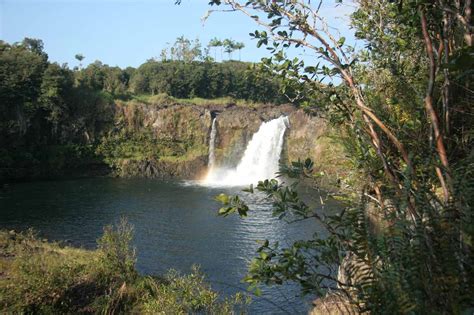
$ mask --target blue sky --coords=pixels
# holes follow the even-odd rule
[[[256,42],[250,39],[248,33],[257,29],[253,21],[239,13],[213,13],[203,26],[201,19],[209,8],[207,0],[183,0],[180,6],[174,5],[174,0],[0,0],[0,39],[10,43],[20,41],[25,37],[29,37],[42,39],[50,60],[75,66],[79,63],[74,58],[75,54],[80,53],[86,57],[83,64],[99,60],[108,65],[124,67],[130,66],[137,67],[151,57],[158,57],[162,49],[182,35],[190,39],[198,38],[203,44],[207,44],[211,38],[231,38],[245,43],[246,47],[242,51],[242,60],[251,61],[259,61],[261,57],[269,56],[265,49],[256,47]],[[340,28],[346,37],[351,38],[347,15],[352,7],[334,7],[335,0],[328,0],[323,13],[331,24]],[[304,60],[312,57],[303,55]]]

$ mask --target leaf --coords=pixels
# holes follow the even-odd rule
[[[225,207],[223,207],[218,210],[218,215],[223,215],[223,216],[227,215],[230,209]]]
[[[229,200],[230,200],[228,195],[222,193],[220,194],[214,198],[217,201],[225,205],[228,205],[229,204]]]
[[[345,37],[341,37],[338,41],[338,46],[340,47],[345,44],[346,39]]]
[[[245,206],[242,206],[238,208],[237,207],[237,211],[240,217],[247,217],[248,207],[244,205]]]

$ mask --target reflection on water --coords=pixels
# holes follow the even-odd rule
[[[246,287],[241,281],[245,274],[248,262],[253,257],[258,246],[257,241],[267,239],[289,245],[293,240],[309,238],[318,229],[314,222],[301,222],[289,225],[272,217],[269,202],[260,196],[243,195],[252,210],[247,219],[241,219],[235,216],[224,218],[215,216],[219,204],[213,200],[214,196],[222,192],[230,194],[241,193],[237,188],[212,188],[180,183],[141,179],[131,180],[107,178],[86,179],[12,184],[0,190],[0,228],[21,230],[31,227],[41,232],[42,236],[52,240],[67,240],[74,245],[93,249],[96,245],[95,240],[101,235],[103,226],[114,222],[123,215],[135,226],[135,242],[138,253],[137,268],[143,273],[158,274],[173,268],[188,273],[192,264],[199,264],[208,277],[214,289],[226,294],[234,293]],[[291,285],[265,289],[263,299],[255,299],[250,309],[251,313],[280,313],[284,311],[264,300],[269,299],[291,313],[306,313],[309,307],[308,301],[298,297],[298,288]]]

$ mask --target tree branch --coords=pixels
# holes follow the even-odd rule
[[[429,78],[426,90],[425,105],[425,109],[432,126],[435,138],[436,148],[441,162],[446,172],[446,181],[441,169],[436,165],[436,172],[442,188],[445,202],[448,202],[452,189],[451,185],[450,174],[450,168],[444,143],[444,138],[440,129],[438,116],[433,105],[433,95],[434,91],[436,70],[437,70],[436,61],[433,52],[432,40],[428,32],[427,20],[423,10],[420,6],[419,11],[421,20],[422,30],[430,66],[429,71]]]

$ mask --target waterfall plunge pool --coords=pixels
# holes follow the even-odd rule
[[[216,215],[219,204],[212,199],[221,192],[229,194],[242,194],[240,188],[225,187],[216,188],[193,185],[185,185],[181,182],[140,179],[92,178],[86,179],[35,182],[11,184],[0,190],[0,229],[24,230],[31,227],[50,240],[68,240],[72,245],[95,249],[97,239],[102,233],[103,226],[117,221],[121,216],[125,216],[135,227],[135,244],[138,255],[137,268],[144,274],[162,274],[172,267],[186,274],[194,263],[200,265],[212,287],[224,295],[235,293],[246,289],[241,280],[245,275],[248,263],[258,247],[257,240],[278,241],[282,244],[290,244],[293,240],[310,238],[319,228],[312,220],[289,224],[272,217],[269,202],[258,196],[243,195],[251,209],[248,219],[241,219],[235,216],[223,218]],[[263,289],[263,298],[255,298],[248,311],[253,314],[278,314],[282,313],[305,314],[310,307],[311,297],[304,299],[298,296],[300,289],[292,284]],[[337,211],[337,205],[327,205],[326,211]],[[272,303],[277,304],[280,308],[275,307]]]

